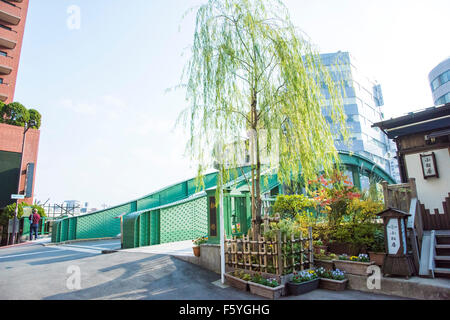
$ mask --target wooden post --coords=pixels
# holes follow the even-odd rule
[[[314,259],[314,253],[313,240],[312,227],[309,227],[308,231],[309,245],[309,268],[311,268],[313,267]]]
[[[303,260],[304,249],[303,238],[302,231],[300,231],[300,270],[303,271],[304,269],[304,258]]]
[[[384,201],[384,205],[385,209],[387,209],[389,205],[388,192],[388,183],[387,181],[383,181],[382,183],[383,189]]]
[[[276,244],[277,248],[277,253],[278,271],[278,275],[280,275],[280,277],[283,273],[283,263],[282,259],[281,236],[281,232],[279,229],[277,232],[277,240]]]

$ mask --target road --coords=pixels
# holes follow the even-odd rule
[[[262,298],[231,288],[222,288],[214,284],[221,277],[217,274],[167,255],[129,252],[119,252],[108,254],[102,254],[102,250],[112,250],[120,248],[120,242],[116,240],[81,242],[76,244],[56,246],[44,246],[40,244],[30,244],[0,250],[0,300],[7,300],[127,300],[181,300],[258,300]],[[281,300],[302,299],[300,300],[381,300],[399,299],[393,297],[348,290],[338,293],[325,290],[315,290],[310,293],[295,297],[285,297]]]

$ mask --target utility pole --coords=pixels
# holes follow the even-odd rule
[[[17,194],[20,194],[20,186],[22,173],[22,169],[24,154],[25,148],[26,134],[29,129],[33,126],[34,126],[34,122],[30,122],[29,124],[27,123],[24,124],[24,130],[23,137],[22,150],[20,160],[19,174],[18,183],[18,189]],[[16,232],[16,222],[18,214],[19,199],[16,199],[16,205],[14,217],[13,219],[12,242],[13,246],[15,244]]]

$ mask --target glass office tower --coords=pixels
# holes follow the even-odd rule
[[[354,152],[368,158],[377,164],[393,177],[396,181],[400,181],[400,179],[397,162],[395,158],[396,152],[396,147],[379,128],[372,128],[372,125],[377,122],[383,121],[384,117],[382,110],[384,103],[381,87],[377,82],[370,79],[361,73],[357,68],[355,59],[347,52],[339,52],[335,53],[320,54],[322,62],[328,69],[334,81],[338,81],[342,83],[345,89],[344,105],[346,116],[346,121],[350,136],[349,146],[343,143],[342,137],[335,140],[335,145],[338,150]],[[362,185],[363,189],[368,188],[369,181],[362,179]],[[331,123],[331,117],[326,115],[327,120]],[[323,92],[327,95],[326,87]]]

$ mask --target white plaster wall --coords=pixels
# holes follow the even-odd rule
[[[443,204],[450,191],[450,150],[447,148],[443,149],[432,150],[435,154],[437,167],[439,175],[439,178],[432,178],[424,179],[423,176],[420,154],[431,154],[428,152],[406,155],[405,158],[408,175],[409,178],[415,178],[416,182],[418,197],[421,203],[425,205],[425,208],[430,210],[430,213],[434,214],[434,210],[437,208],[442,215],[444,212]]]

